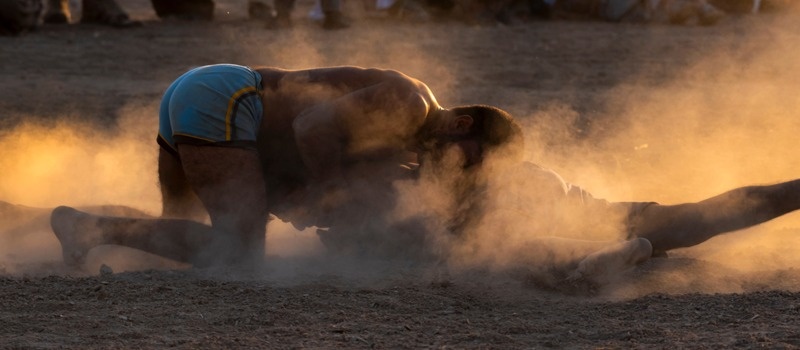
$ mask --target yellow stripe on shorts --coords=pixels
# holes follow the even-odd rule
[[[244,94],[257,91],[256,87],[252,86],[248,86],[239,90],[231,96],[228,106],[225,118],[226,132],[226,141],[230,141],[232,133],[232,127],[231,123],[232,113],[237,100]]]

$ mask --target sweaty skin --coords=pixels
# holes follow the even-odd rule
[[[483,146],[472,133],[473,119],[464,109],[446,109],[441,107],[425,84],[396,71],[350,67],[336,67],[294,71],[271,68],[257,69],[262,78],[263,121],[258,131],[255,149],[214,145],[178,144],[178,156],[162,149],[159,158],[159,173],[165,210],[161,218],[139,218],[93,215],[62,207],[55,209],[51,218],[52,228],[62,244],[65,261],[78,264],[87,251],[100,244],[119,244],[200,266],[246,262],[263,258],[265,229],[269,212],[301,227],[314,225],[322,227],[334,221],[335,207],[357,203],[368,216],[384,215],[392,202],[391,178],[414,178],[417,168],[400,166],[421,161],[419,155],[429,145],[420,146],[417,133],[422,129],[432,136],[433,154],[444,154],[456,149],[461,151],[462,164],[482,164]],[[744,187],[701,202],[666,206],[651,204],[632,218],[631,243],[605,242],[603,246],[614,246],[591,256],[592,251],[578,254],[587,258],[574,276],[592,274],[606,266],[617,272],[641,261],[652,251],[659,252],[698,244],[716,235],[751,226],[800,208],[800,179],[775,185]],[[469,217],[483,215],[480,190],[466,184],[458,190],[466,195],[455,199],[467,209],[465,213],[447,213],[469,224]],[[540,170],[522,165],[507,170],[530,175],[522,178],[534,178]],[[453,166],[464,174],[479,173],[482,165],[469,168]],[[359,196],[350,193],[356,184],[369,186]],[[196,221],[203,213],[211,219],[211,226]],[[361,219],[356,215],[344,218],[358,225]],[[337,240],[334,229],[324,239]],[[375,196],[383,196],[378,206],[373,204]],[[194,209],[203,209],[200,216]]]
[[[356,67],[334,67],[327,68],[291,71],[275,68],[259,68],[264,88],[263,98],[264,116],[258,136],[258,149],[265,177],[270,212],[300,228],[313,225],[326,226],[330,221],[324,219],[325,208],[342,199],[341,191],[350,179],[362,177],[366,167],[379,173],[398,171],[398,165],[420,163],[414,137],[420,127],[435,115],[440,122],[433,127],[435,135],[463,135],[471,126],[470,116],[458,116],[440,106],[427,84],[394,70],[368,69]],[[311,214],[308,203],[319,203],[319,211]],[[473,151],[469,157],[479,159],[480,155]],[[408,171],[405,176],[413,177],[416,173]],[[464,147],[469,146],[469,140],[464,140]]]
[[[320,181],[341,178],[342,163],[374,159],[415,159],[407,148],[408,140],[421,125],[431,111],[441,109],[429,88],[421,82],[396,71],[358,68],[353,66],[336,68],[290,71],[266,68],[256,70],[262,75],[264,88],[264,117],[258,139],[263,140],[258,147],[267,172],[272,165],[271,160],[280,159],[291,153],[299,155],[294,161],[301,161],[308,171],[307,177]],[[295,139],[277,142],[288,137]],[[293,145],[293,149],[286,149],[287,145]]]
[[[265,177],[271,212],[279,214],[285,210],[283,205],[299,201],[300,196],[305,203],[323,197],[326,188],[337,188],[347,181],[346,169],[354,169],[356,164],[363,163],[399,164],[417,162],[417,155],[408,148],[413,135],[431,113],[442,109],[428,87],[420,81],[396,71],[347,67],[290,71],[274,68],[261,68],[256,70],[261,74],[264,88],[264,117],[258,137],[258,149]],[[312,182],[319,191],[312,193],[305,190]],[[296,222],[301,218],[288,218]]]
[[[313,225],[322,226],[332,221],[331,210],[338,205],[346,205],[348,178],[363,178],[368,174],[402,172],[399,165],[416,162],[415,135],[431,116],[436,116],[435,135],[463,134],[470,123],[440,107],[428,86],[420,81],[396,71],[353,67],[334,67],[292,71],[275,68],[262,68],[255,70],[261,77],[260,97],[264,106],[254,148],[219,143],[201,144],[178,143],[175,150],[159,149],[159,174],[163,204],[162,217],[151,219],[94,216],[64,208],[55,209],[51,220],[54,231],[65,247],[65,260],[72,260],[97,244],[120,244],[201,266],[254,261],[263,257],[265,228],[269,212],[301,228]],[[390,184],[384,181],[375,181],[374,191],[389,191]],[[211,226],[197,222],[206,216],[210,218]],[[412,177],[414,172],[406,170],[402,176]],[[82,227],[80,236],[75,226]]]

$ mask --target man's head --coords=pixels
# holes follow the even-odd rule
[[[430,115],[415,137],[419,149],[425,152],[443,152],[455,145],[459,146],[464,153],[464,168],[481,163],[486,156],[494,155],[518,159],[522,157],[523,143],[522,130],[510,114],[499,108],[485,105],[469,105],[440,110]]]

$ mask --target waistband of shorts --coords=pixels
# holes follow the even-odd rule
[[[176,158],[180,158],[176,148],[172,145],[160,134],[159,133],[156,140],[159,146],[167,152],[176,157]]]
[[[252,68],[248,67],[252,73],[256,82],[255,86],[258,94],[263,96],[264,91],[264,87],[263,83],[264,79],[258,71]]]
[[[170,154],[179,159],[180,159],[180,155],[177,150],[178,144],[188,144],[198,146],[227,147],[234,148],[240,148],[253,150],[257,150],[257,142],[255,141],[244,140],[230,141],[211,141],[184,135],[175,135],[175,146],[172,145],[159,134],[156,140],[160,147]]]
[[[242,140],[220,141],[209,140],[187,135],[178,134],[173,136],[176,147],[179,147],[179,144],[186,144],[198,146],[230,147],[237,148],[242,148],[256,150],[257,148],[257,143],[253,140]]]

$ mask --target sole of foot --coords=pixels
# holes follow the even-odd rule
[[[91,231],[95,228],[94,221],[90,215],[79,211],[73,208],[64,206],[56,207],[52,212],[50,220],[51,228],[61,244],[64,263],[71,267],[78,267],[84,264],[88,251],[94,246],[91,241]]]

